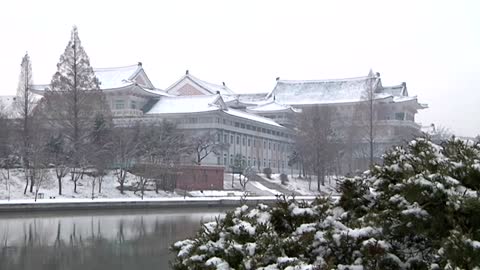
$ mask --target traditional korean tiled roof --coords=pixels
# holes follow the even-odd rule
[[[15,118],[19,116],[19,112],[18,111],[16,107],[15,109],[16,96],[0,96],[0,110],[4,113],[5,113],[10,117]],[[31,93],[31,99],[30,99],[33,103],[31,104],[32,108],[34,108],[42,98],[42,96],[34,93]]]
[[[246,119],[263,123],[282,128],[285,128],[273,120],[268,118],[253,114],[240,110],[229,108],[228,110],[224,110],[225,113],[234,116]]]
[[[172,92],[175,88],[177,86],[183,82],[187,81],[192,83],[208,94],[215,94],[219,93],[222,95],[232,95],[236,94],[223,83],[220,85],[208,82],[200,79],[192,75],[187,71],[185,75],[176,82],[166,89],[167,92]]]
[[[274,97],[276,101],[282,104],[296,105],[319,104],[342,103],[356,102],[361,101],[367,87],[377,87],[379,78],[368,76],[364,77],[329,80],[278,80],[276,86],[268,96],[270,98]],[[386,96],[379,93],[376,98],[383,98]]]
[[[147,115],[166,114],[179,114],[196,113],[216,111],[221,111],[226,114],[245,119],[259,122],[278,127],[283,127],[274,121],[270,119],[239,110],[228,108],[223,101],[221,95],[200,95],[196,96],[181,96],[161,97],[156,104],[153,105],[151,109],[146,112]]]
[[[108,68],[94,68],[95,75],[98,79],[100,83],[100,89],[107,89],[118,88],[133,84],[134,83],[133,79],[142,69],[141,65],[131,65],[131,66]]]
[[[393,96],[408,96],[408,92],[406,87],[406,83],[402,83],[402,84],[394,86],[384,86],[382,92],[385,93],[390,94]]]
[[[267,103],[258,106],[252,107],[248,107],[246,111],[250,111],[254,113],[269,112],[288,112],[286,111],[296,112],[297,110],[293,108],[291,107],[293,106],[278,103],[274,100]]]
[[[99,86],[101,90],[112,90],[122,88],[133,85],[137,85],[145,89],[151,90],[155,92],[162,92],[162,90],[155,88],[150,81],[146,75],[142,67],[141,63],[136,64],[138,65],[133,65],[121,67],[101,68],[93,68],[95,75],[101,84]],[[48,84],[38,84],[36,85],[32,85],[32,90],[37,93],[47,90],[51,86]],[[141,75],[142,82],[139,82],[138,76]]]
[[[0,96],[0,112],[2,113],[6,113],[9,115],[11,115],[13,108],[13,104],[15,100],[15,96]]]
[[[223,102],[220,95],[201,95],[199,96],[181,96],[161,97],[158,101],[146,114],[164,114],[187,113],[195,113],[213,111],[227,108]]]

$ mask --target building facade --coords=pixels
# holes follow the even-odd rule
[[[415,114],[426,106],[418,102],[416,97],[409,96],[405,83],[390,87],[384,87],[381,82],[380,75],[371,73],[364,77],[333,80],[293,81],[277,79],[276,87],[270,92],[251,94],[239,94],[228,88],[225,83],[215,84],[198,79],[187,71],[180,79],[164,90],[157,89],[151,82],[141,64],[126,67],[94,69],[113,115],[114,124],[120,126],[130,126],[137,122],[152,123],[164,120],[172,121],[181,129],[191,134],[211,133],[219,143],[229,144],[227,148],[218,153],[212,153],[201,163],[207,165],[223,165],[229,170],[239,156],[244,164],[260,170],[267,167],[278,173],[298,170],[298,165],[289,166],[288,159],[294,150],[295,118],[303,109],[313,106],[325,106],[335,108],[334,125],[343,137],[351,136],[358,147],[349,166],[343,172],[366,168],[361,156],[365,140],[360,133],[355,134],[351,132],[364,126],[365,117],[356,117],[365,113],[360,106],[370,100],[375,106],[374,116],[377,148],[375,154],[378,158],[388,146],[402,143],[404,139],[418,134],[421,128],[415,121]],[[40,95],[49,89],[48,85],[33,86],[33,92]],[[366,99],[364,94],[371,90],[370,99]]]

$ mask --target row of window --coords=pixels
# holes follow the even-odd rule
[[[267,167],[272,168],[280,168],[284,169],[287,165],[287,161],[271,159],[263,159],[263,164],[261,159],[258,159],[254,157],[253,158],[249,157],[242,156],[242,160],[241,161],[243,166],[251,166],[255,167],[259,166],[265,168]],[[232,166],[236,165],[235,162],[233,153],[232,155],[231,153],[228,160],[228,154],[224,154],[223,157],[223,165],[220,156],[217,157],[217,164],[219,165]]]
[[[117,99],[116,101],[115,99],[113,106],[114,110],[122,110],[127,108],[125,100]],[[138,108],[137,103],[135,100],[130,100],[130,109],[136,109]]]
[[[253,146],[254,147],[261,147],[263,142],[263,148],[265,149],[283,152],[287,150],[285,144],[281,143],[273,142],[269,140],[265,140],[244,136],[246,135],[237,135],[225,133],[223,135],[223,140],[222,138],[222,134],[218,133],[217,136],[217,141],[223,143],[228,143],[231,145],[241,145],[249,147]]]
[[[238,128],[260,132],[267,134],[269,134],[281,137],[289,138],[289,135],[283,132],[272,130],[267,128],[263,128],[256,126],[239,122],[234,122],[233,127],[234,125],[237,129]],[[228,124],[228,122],[232,123],[232,121],[228,121],[224,119],[223,122],[224,124]]]

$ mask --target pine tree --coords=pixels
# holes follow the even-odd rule
[[[405,146],[393,148],[384,155],[383,165],[378,165],[361,175],[351,179],[345,179],[341,187],[342,194],[339,201],[328,198],[318,198],[311,203],[283,197],[272,207],[259,205],[252,209],[245,205],[226,214],[224,218],[204,225],[195,238],[177,242],[171,249],[178,254],[172,265],[174,269],[285,269],[343,269],[478,269],[480,259],[480,143],[452,138],[438,146],[425,138],[417,138]]]
[[[103,93],[99,90],[99,83],[90,64],[89,58],[81,44],[78,34],[77,28],[73,27],[71,34],[71,38],[57,65],[57,71],[54,75],[51,82],[51,90],[46,94],[47,102],[47,106],[55,125],[61,129],[67,140],[72,164],[72,180],[74,183],[74,190],[76,193],[76,183],[79,177],[78,169],[85,165],[87,152],[85,145],[88,145],[92,128],[96,115],[101,114],[107,114],[108,110]]]
[[[22,59],[18,86],[14,104],[16,113],[21,122],[19,129],[21,140],[20,151],[25,173],[25,177],[26,183],[24,193],[25,194],[27,190],[29,181],[28,173],[30,168],[31,150],[31,143],[33,119],[33,111],[35,104],[34,94],[30,91],[33,84],[31,61],[27,52]],[[30,192],[33,192],[34,178],[30,178]]]

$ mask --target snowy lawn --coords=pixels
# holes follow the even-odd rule
[[[42,193],[44,200],[50,201],[64,199],[92,199],[92,190],[93,178],[86,175],[77,182],[77,194],[73,190],[74,185],[69,176],[63,178],[62,185],[62,195],[58,195],[58,185],[54,170],[49,171],[47,179],[42,183],[39,190],[39,194]],[[30,186],[24,195],[25,182],[23,169],[12,169],[10,172],[10,179],[6,180],[4,177],[0,177],[0,200],[7,200],[9,197],[11,200],[20,199],[34,199],[35,195],[35,186],[32,193],[29,192]],[[107,198],[118,198],[122,199],[133,198],[140,198],[140,192],[134,193],[134,191],[126,190],[121,194],[119,189],[116,189],[119,185],[114,174],[114,171],[110,171],[103,179],[101,193],[98,192],[98,181],[95,182],[94,196],[96,199]],[[160,190],[158,195],[154,190],[145,191],[144,198],[153,198],[178,197],[182,195],[171,192]],[[135,176],[129,173],[127,176],[126,186],[130,186],[135,180]],[[5,170],[0,169],[2,174],[6,175]]]

